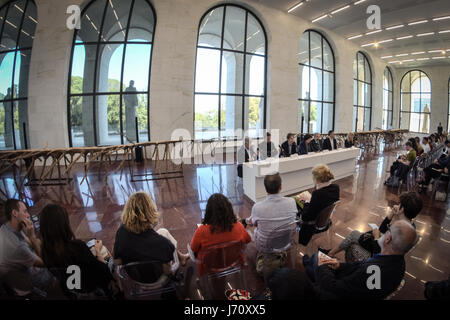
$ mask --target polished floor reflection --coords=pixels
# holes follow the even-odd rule
[[[160,226],[167,228],[178,241],[179,247],[184,251],[204,213],[207,200],[210,195],[217,192],[222,193],[231,199],[237,216],[244,218],[250,215],[252,202],[243,196],[242,180],[236,176],[236,165],[209,165],[205,166],[187,165],[184,169],[184,178],[136,182],[130,182],[130,176],[124,175],[120,181],[120,174],[109,176],[106,186],[103,182],[103,176],[91,170],[87,180],[80,185],[84,172],[80,167],[70,184],[62,186],[25,187],[21,194],[31,208],[30,213],[37,214],[47,203],[56,203],[66,207],[69,212],[71,224],[77,238],[88,241],[93,238],[101,239],[109,249],[113,248],[115,234],[120,224],[120,215],[127,198],[135,191],[143,190],[149,192],[155,200],[161,215]],[[358,162],[354,176],[337,181],[341,189],[341,202],[334,216],[333,244],[337,245],[345,236],[353,230],[365,231],[369,229],[367,223],[380,223],[386,207],[398,202],[398,189],[386,188],[383,184],[389,168],[399,151],[392,151]],[[422,238],[416,249],[407,256],[407,272],[405,276],[405,286],[393,299],[423,299],[423,283],[429,280],[446,280],[450,272],[450,217],[448,203],[432,201],[428,193],[422,196],[424,200],[424,209],[415,221],[418,231]],[[254,247],[248,246],[246,254],[249,290],[253,295],[261,292],[264,287],[263,280],[256,275],[254,261],[256,253]],[[3,196],[14,197],[18,195],[13,178],[5,175],[0,180]],[[298,246],[297,250],[296,267],[302,268],[301,263],[302,248]]]

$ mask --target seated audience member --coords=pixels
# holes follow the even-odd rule
[[[427,300],[444,300],[449,301],[450,299],[450,276],[449,279],[441,281],[429,281],[425,283],[425,286],[424,295]]]
[[[81,287],[80,292],[93,292],[97,289],[102,289],[106,295],[110,295],[116,288],[108,266],[101,253],[102,243],[99,239],[95,241],[95,246],[96,256],[93,255],[91,251],[83,241],[76,239],[71,229],[67,212],[62,206],[52,204],[45,206],[40,215],[40,232],[42,240],[42,258],[44,263],[49,270],[57,276],[63,290],[67,289],[66,284],[67,278],[71,275],[64,272],[70,265],[76,265],[80,267],[81,273]]]
[[[419,183],[420,189],[419,191],[422,192],[429,184],[431,180],[432,179],[436,179],[442,175],[442,173],[448,174],[450,167],[450,154],[445,156],[437,159],[429,166],[424,169],[424,180]]]
[[[266,136],[266,140],[259,144],[258,148],[259,150],[259,159],[264,160],[271,157],[277,157],[278,155],[278,151],[273,142],[271,142],[271,133],[267,131]]]
[[[356,230],[352,231],[341,243],[338,247],[333,249],[328,253],[325,251],[330,257],[335,257],[340,251],[345,250],[345,262],[351,262],[362,261],[369,258],[375,254],[380,254],[381,248],[378,243],[378,239],[388,230],[388,225],[398,220],[404,220],[410,223],[415,228],[413,221],[413,219],[419,214],[423,207],[422,199],[414,192],[405,192],[400,195],[400,205],[395,205],[392,209],[388,208],[386,216],[378,228],[368,232],[362,233]]]
[[[416,141],[416,139],[411,137],[410,139],[409,137],[408,141],[411,143],[412,147],[415,151],[416,153],[416,157],[418,152],[418,147]]]
[[[251,216],[244,221],[244,224],[257,227],[255,231],[255,239],[264,243],[276,229],[294,222],[297,214],[297,209],[295,201],[293,198],[280,196],[280,192],[282,188],[282,181],[279,173],[271,175],[266,175],[264,179],[264,185],[268,196],[262,201],[255,203],[252,209]],[[268,273],[274,269],[282,265],[286,257],[285,253],[276,254],[268,256],[258,252],[257,259],[257,271],[260,275],[264,272]],[[261,225],[259,221],[266,221],[271,223]]]
[[[312,135],[308,134],[306,134],[303,139],[299,146],[299,155],[308,154],[309,151],[311,151],[310,148],[310,144],[312,140]]]
[[[328,136],[325,140],[323,144],[323,150],[327,149],[328,150],[332,151],[337,149],[337,142],[335,138],[335,134],[333,130],[330,130],[328,134]]]
[[[154,229],[158,223],[159,215],[153,201],[149,195],[145,192],[140,191],[132,194],[125,205],[121,218],[122,224],[117,231],[115,239],[114,250],[114,261],[116,265],[124,265],[134,262],[140,262],[157,261],[162,263],[162,271],[167,274],[171,274],[171,263],[174,259],[174,253],[177,247],[177,242],[167,229],[160,228],[156,232]],[[189,254],[183,254],[177,250],[177,254],[181,265],[184,265],[189,257]]]
[[[36,236],[33,223],[28,212],[28,208],[24,202],[14,199],[8,199],[4,205],[4,212],[7,222],[0,227],[0,276],[5,276],[8,286],[18,295],[26,295],[30,293],[34,287],[45,291],[50,284],[52,277],[44,266],[41,256],[41,242]]]
[[[289,300],[314,300],[316,295],[312,285],[305,272],[296,269],[282,268],[273,272],[268,278],[268,283],[267,288],[263,294],[253,299],[254,300],[282,300],[280,301]]]
[[[364,261],[351,263],[342,263],[335,259],[331,258],[321,257],[316,253],[310,259],[306,254],[302,260],[307,274],[313,283],[321,299],[356,299],[360,300],[365,299],[383,299],[396,290],[404,277],[405,269],[405,261],[404,256],[412,247],[416,240],[416,231],[410,223],[404,220],[400,220],[393,223],[387,231],[378,241],[381,248],[381,253],[370,258]],[[377,266],[380,273],[378,277],[372,281],[368,278],[373,276],[373,266]],[[374,284],[374,288],[369,288],[368,283]]]
[[[384,182],[386,185],[397,186],[399,180],[406,181],[406,177],[408,172],[410,168],[413,164],[416,159],[416,151],[413,149],[411,141],[407,141],[405,145],[407,151],[408,151],[406,155],[401,155],[393,164],[390,169],[390,178]]]
[[[310,199],[302,199],[305,203],[303,208],[300,208],[300,217],[303,222],[308,222],[315,221],[322,210],[340,199],[340,194],[339,185],[330,183],[334,178],[334,176],[330,169],[325,164],[320,164],[315,166],[312,170],[313,181],[315,185],[315,190],[313,191]],[[313,235],[315,230],[315,226],[303,224],[299,233],[299,243],[306,246]]]
[[[208,200],[205,212],[205,216],[201,226],[198,227],[194,234],[190,244],[190,248],[197,259],[201,261],[206,249],[211,246],[226,242],[236,241],[240,241],[244,244],[251,242],[251,238],[245,228],[237,219],[234,213],[232,205],[228,198],[221,194],[217,193],[210,196]],[[198,265],[198,272],[201,277],[204,274],[205,270],[203,270],[201,262]],[[241,254],[242,263],[245,260]]]
[[[320,152],[322,149],[322,142],[320,138],[320,134],[319,133],[315,133],[314,135],[314,139],[312,140],[310,144],[310,148],[312,152]]]
[[[423,153],[426,154],[430,152],[429,140],[428,137],[423,137],[422,140]]]
[[[252,161],[257,160],[257,156],[253,149],[250,145],[250,140],[247,136],[246,138],[245,136],[244,143],[239,149],[237,153],[237,161],[238,163],[237,167],[238,177],[242,178],[243,176],[243,171],[242,164],[248,162]]]
[[[351,131],[348,135],[346,140],[345,141],[345,148],[350,148],[354,146],[354,135]]]
[[[280,157],[289,157],[294,154],[297,154],[297,146],[294,140],[295,140],[295,134],[291,133],[290,132],[287,136],[287,141],[284,142],[281,146],[281,150]]]
[[[450,151],[450,140],[445,140],[445,146],[443,150],[443,154],[440,156],[443,157],[450,154],[449,149]]]
[[[415,141],[417,148],[417,156],[421,156],[424,152],[424,148],[422,146],[420,142],[420,138],[419,137],[415,137]]]

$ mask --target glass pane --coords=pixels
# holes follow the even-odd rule
[[[304,32],[302,36],[299,43],[299,63],[307,65],[309,65],[309,36],[310,32]]]
[[[14,102],[9,101],[0,102],[0,147],[3,149],[14,149],[13,136],[13,106],[18,102],[14,101]]]
[[[119,41],[123,42],[125,39],[127,25],[130,11],[131,1],[108,0],[108,3],[104,20],[103,25],[101,41]]]
[[[122,68],[123,48],[123,44],[118,45],[118,44],[104,44],[100,46],[99,55],[97,79],[97,92],[120,92],[120,85]]]
[[[88,93],[93,92],[94,83],[93,79],[94,75],[95,63],[95,57],[97,46],[95,45],[75,45],[74,49],[72,66],[71,85],[71,94],[78,93]],[[87,51],[88,55],[85,55]]]
[[[354,80],[353,83],[353,105],[355,105],[355,107],[358,103],[358,88],[359,82],[356,80]]]
[[[303,101],[301,102],[302,118],[302,133],[308,133],[309,127],[308,125],[309,121],[309,102],[307,101]]]
[[[402,95],[401,93],[401,111],[406,112],[411,111],[411,94],[407,94],[403,93]]]
[[[98,95],[97,98],[97,129],[98,137],[97,141],[100,146],[105,145],[117,145],[121,144],[120,117],[120,95]],[[126,140],[124,137],[124,142]]]
[[[195,129],[195,139],[200,139],[205,140],[218,138],[218,103],[219,105],[218,95],[207,95],[195,94],[195,121],[194,125]]]
[[[333,126],[334,106],[335,105],[331,104],[324,103],[323,106],[322,126],[321,131],[322,134],[328,133],[329,130],[333,130]]]
[[[431,99],[431,94],[422,94],[421,97],[421,112],[428,113],[432,112],[431,111],[430,107]]]
[[[365,84],[364,87],[364,97],[365,95],[364,102],[365,102],[364,106],[369,107],[371,106],[371,85]]]
[[[5,54],[0,54],[0,100],[4,99],[8,99],[12,98],[12,92],[11,88],[12,86],[12,82],[14,62],[15,52],[10,52]]]
[[[358,80],[364,81],[366,77],[365,76],[364,60],[365,60],[362,54],[358,53],[357,58],[358,56]]]
[[[423,73],[421,73],[421,79],[420,77],[421,85],[421,92],[423,93],[427,93],[431,92],[431,83],[428,77]]]
[[[219,89],[219,79],[220,57],[220,51],[216,50],[199,48],[197,50],[196,74],[195,91],[198,92],[203,92],[218,93]]]
[[[358,111],[357,126],[357,132],[364,131],[364,108],[358,107]]]
[[[410,78],[411,74],[409,73],[403,77],[401,84],[401,91],[404,92],[411,92],[411,87]]]
[[[357,123],[357,115],[358,107],[354,107],[353,110],[353,120],[352,131],[357,131],[356,125]]]
[[[353,79],[358,79],[358,56],[356,56],[353,62]]]
[[[317,69],[311,68],[311,99],[314,100],[322,100],[322,85],[323,87],[322,71]]]
[[[392,128],[393,117],[393,113],[392,111],[388,111],[387,127],[390,129]]]
[[[365,78],[364,81],[368,83],[371,83],[372,81],[371,76],[371,72],[369,64],[367,60],[368,59],[364,59],[365,74]]]
[[[94,138],[93,113],[93,98],[88,96],[82,97],[70,97],[71,126],[72,146],[74,147],[93,146],[95,145]]]
[[[421,91],[420,84],[420,72],[418,71],[412,71],[411,73],[410,71],[411,77],[411,83],[412,81],[411,87],[411,91],[419,93]]]
[[[387,129],[387,122],[388,112],[387,110],[383,110],[382,115],[382,129],[385,130]]]
[[[224,34],[223,47],[227,49],[237,50],[240,51],[244,51],[245,31],[245,17],[246,13],[243,9],[233,6],[226,6],[225,21]]]
[[[19,41],[19,47],[22,48],[32,47],[33,39],[32,37],[34,36],[36,27],[37,11],[35,4],[31,1],[28,1],[27,10],[23,22],[20,36]]]
[[[3,25],[3,31],[1,40],[0,45],[0,50],[9,50],[17,48],[17,42],[19,34],[19,31],[23,14],[25,7],[26,1],[22,0],[17,2],[11,2],[9,8],[6,21]]]
[[[211,47],[220,48],[221,46],[222,27],[223,15],[224,7],[219,7],[212,10],[207,14],[204,17],[200,25],[199,31],[198,44],[200,46],[207,46]]]
[[[421,95],[418,93],[413,93],[415,94],[411,94],[412,101],[411,99],[412,107],[411,105],[412,109],[411,111],[416,112],[420,112],[421,110],[421,103],[420,99]]]
[[[389,89],[391,91],[393,91],[393,84],[392,75],[390,71],[389,70],[390,69],[386,69],[388,70],[388,75]]]
[[[409,130],[413,132],[420,132],[419,129],[420,125],[420,114],[418,113],[411,113],[410,116],[410,126]]]
[[[324,69],[330,71],[334,71],[334,60],[333,53],[330,46],[329,45],[328,43],[324,38],[323,43],[323,57]]]
[[[137,91],[144,92],[148,91],[149,80],[150,64],[152,45],[142,44],[127,44],[125,56],[124,68],[123,83],[123,87],[131,85],[132,80]]]
[[[325,72],[324,70],[323,75],[324,75],[323,84],[323,100],[326,101],[334,101],[334,75],[333,73]]]
[[[154,25],[155,21],[154,14],[151,8],[146,0],[135,0],[134,6],[129,28],[128,41],[142,41],[151,42],[153,41]]]
[[[310,84],[309,80],[310,74],[309,75],[310,68],[306,66],[300,65],[299,66],[299,80],[300,84],[299,89],[299,98],[302,99],[309,99],[310,97],[310,90],[309,86]]]
[[[315,102],[311,102],[310,112],[309,125],[308,129],[309,129],[308,133],[314,133],[320,131],[321,131],[322,113],[322,103]]]
[[[16,60],[15,72],[14,79],[14,86],[16,89],[15,93],[19,98],[23,98],[27,97],[28,89],[28,84],[29,66],[31,58],[31,50],[26,50],[22,51],[17,51]]]
[[[123,114],[124,118],[123,120],[124,142],[126,144],[133,142],[143,142],[148,141],[148,94],[124,94],[122,103],[123,107]],[[137,120],[138,130],[139,140],[137,140],[136,131],[136,122]]]
[[[245,123],[246,128],[243,129],[248,131],[249,137],[258,137],[260,133],[264,126],[263,122],[264,120],[264,99],[259,97],[245,97],[245,112],[246,118],[249,121]]]
[[[16,144],[16,149],[21,149],[25,148],[25,131],[28,132],[27,108],[27,100],[20,100],[14,103],[14,132]],[[29,146],[29,140],[27,136],[27,143]]]
[[[358,106],[364,106],[365,104],[365,97],[366,97],[365,93],[367,85],[366,84],[362,82],[358,82]]]
[[[222,66],[221,93],[232,93],[241,94],[243,90],[243,64],[244,54],[232,52],[223,52],[222,61]]]
[[[322,68],[322,39],[321,35],[315,32],[311,32],[310,34],[311,46],[311,65],[318,68]]]
[[[246,94],[255,95],[264,95],[265,70],[265,57],[246,55],[246,65],[247,63],[246,72]]]
[[[98,0],[90,3],[88,8],[85,12],[81,18],[81,29],[76,31],[77,37],[83,42],[95,42],[99,41],[99,36],[101,25],[102,18],[103,16],[106,3],[106,0]]]
[[[369,131],[371,128],[371,108],[364,108],[364,129],[365,131]]]
[[[242,97],[230,96],[221,96],[221,114],[220,112],[221,119],[221,138],[234,138],[239,136],[237,129],[242,129],[242,121],[243,117],[242,112],[243,112],[242,105]]]
[[[262,54],[260,55],[265,55],[265,36],[262,28],[260,24],[253,15],[249,13],[248,15],[247,28],[247,45],[246,52],[253,53]]]
[[[401,119],[400,120],[400,127],[401,129],[405,129],[410,130],[410,114],[408,113],[401,112],[400,115]]]

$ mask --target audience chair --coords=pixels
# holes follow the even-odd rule
[[[168,277],[163,271],[162,263],[158,261],[148,261],[144,262],[135,262],[124,265],[117,266],[116,270],[125,299],[130,300],[156,300],[181,299],[181,295],[179,291],[179,284]]]
[[[319,243],[325,234],[327,240],[326,247],[328,249],[332,247],[332,234],[331,230],[332,224],[332,217],[340,201],[336,201],[336,202],[323,209],[319,214],[316,221],[308,222],[301,222],[301,225],[314,225],[315,233],[312,237],[308,243],[306,247],[306,254],[311,255],[318,251]]]
[[[200,260],[196,259],[197,262],[201,264],[204,274],[197,280],[197,284],[202,294],[203,298],[208,299],[226,299],[225,292],[228,289],[247,289],[247,284],[244,270],[245,264],[241,259],[241,255],[244,250],[244,244],[240,241],[231,241],[210,246],[204,249],[203,258]]]
[[[14,300],[41,300],[46,298],[47,296],[46,292],[44,292],[34,287],[33,287],[31,279],[29,276],[24,276],[23,272],[13,269],[2,266],[0,266],[0,294],[2,298]]]

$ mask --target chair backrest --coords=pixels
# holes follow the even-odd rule
[[[241,265],[241,254],[244,248],[244,244],[239,240],[234,241],[226,242],[210,246],[205,248],[200,262],[205,273],[218,273]]]
[[[135,262],[124,265],[117,268],[117,273],[126,299],[163,299],[162,295],[167,293],[176,292],[175,286],[163,272],[162,263],[158,261],[148,261],[144,262]]]
[[[26,271],[24,271],[19,268],[4,266],[0,265],[0,276],[3,280],[3,285],[12,291],[14,295],[21,296],[26,296],[32,291],[33,287],[31,278]]]
[[[293,218],[282,219],[282,224],[275,228],[273,228],[274,220],[258,220],[258,228],[263,230],[258,231],[258,236],[256,239],[256,246],[259,252],[268,253],[281,252],[285,251],[289,249],[293,242],[295,233],[296,233],[297,223]]]
[[[341,202],[337,201],[332,204],[328,206],[321,210],[321,211],[318,215],[315,223],[315,227],[317,230],[321,230],[327,227],[329,223],[331,216],[335,210],[336,206]]]

